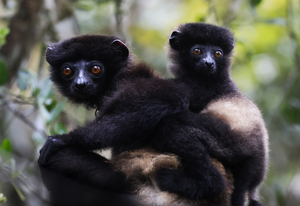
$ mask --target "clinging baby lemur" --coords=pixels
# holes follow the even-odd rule
[[[205,146],[210,155],[220,161],[232,172],[234,180],[234,191],[232,197],[232,206],[243,206],[247,194],[249,198],[249,205],[254,206],[262,205],[259,203],[258,190],[260,185],[265,178],[268,165],[268,134],[261,113],[255,104],[241,94],[237,87],[230,77],[231,53],[234,46],[234,38],[231,32],[227,29],[212,25],[201,23],[187,23],[179,26],[178,30],[173,32],[169,40],[170,46],[169,55],[172,61],[171,70],[175,75],[179,83],[183,83],[192,90],[190,106],[190,110],[199,114],[194,120],[190,122],[195,128],[201,129],[202,133],[199,135],[199,139]]]

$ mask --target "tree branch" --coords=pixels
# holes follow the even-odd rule
[[[36,131],[45,137],[47,137],[46,133],[45,132],[40,130],[36,127],[34,123],[33,123],[29,120],[21,113],[15,109],[15,104],[11,101],[4,95],[1,95],[0,93],[0,97],[9,110],[10,111],[17,117],[21,120],[27,125],[35,131]]]
[[[37,40],[37,35],[39,23],[39,12],[42,8],[43,0],[20,0],[19,8],[16,13],[12,18],[9,25],[10,32],[6,38],[6,44],[1,47],[0,52],[0,56],[4,57],[4,58],[9,69],[8,86],[10,87],[21,65],[25,59],[27,59],[30,52],[34,45]]]
[[[121,37],[125,37],[124,36],[122,28],[122,18],[123,18],[122,16],[123,12],[121,8],[122,4],[122,0],[115,0],[115,12],[116,26],[116,30],[117,34],[121,36]]]

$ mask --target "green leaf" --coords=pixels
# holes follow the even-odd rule
[[[52,127],[50,129],[50,135],[54,135],[67,133],[67,129],[65,125],[61,123],[58,123],[56,124]]]
[[[55,128],[56,134],[62,134],[67,133],[67,129],[65,125],[61,123],[56,124],[56,127]]]
[[[20,70],[18,74],[17,84],[21,91],[25,91],[27,88],[29,84],[30,78],[31,80],[31,75],[28,71],[24,70]]]
[[[198,22],[205,22],[206,21],[206,17],[204,16],[200,16],[200,15],[196,17],[195,21]]]
[[[286,199],[285,201],[285,197],[283,193],[280,189],[276,189],[275,193],[276,197],[276,198],[278,205],[282,206],[285,205]]]
[[[256,7],[263,1],[261,0],[250,0],[250,2],[251,6]]]
[[[2,142],[1,146],[0,147],[0,156],[1,156],[3,161],[5,162],[9,160],[10,158],[11,160],[12,152],[12,145],[10,141],[11,140],[9,140],[5,138]]]
[[[51,110],[51,112],[48,111],[44,102],[48,99],[46,99],[41,96],[39,96],[38,99],[38,105],[41,113],[46,120],[47,123],[49,123],[53,121],[60,113],[63,109],[66,103],[64,100],[64,102],[60,102],[54,106]]]
[[[66,103],[65,102],[61,102],[59,103],[55,106],[55,107],[50,113],[49,119],[47,119],[47,122],[50,122],[54,120],[60,113],[63,109]]]
[[[5,44],[6,42],[6,37],[9,33],[10,32],[9,28],[4,28],[0,30],[0,46]]]
[[[41,88],[35,88],[32,93],[33,98],[34,97],[38,96],[41,90],[39,89]]]
[[[8,75],[8,70],[6,64],[4,62],[0,61],[0,85],[6,84],[4,83],[7,81]]]
[[[2,142],[1,147],[0,148],[5,151],[11,153],[12,151],[12,145],[10,141],[10,140],[5,138]]]
[[[57,103],[57,101],[55,99],[51,98],[47,98],[46,100],[45,98],[44,105],[45,107],[49,112],[53,110],[55,107]]]
[[[5,203],[7,200],[3,193],[0,193],[0,204]]]

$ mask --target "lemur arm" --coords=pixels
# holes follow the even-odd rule
[[[109,147],[120,146],[125,143],[137,141],[146,135],[154,128],[161,119],[169,115],[181,112],[187,110],[188,106],[187,92],[180,92],[176,86],[170,82],[163,80],[155,79],[146,81],[139,80],[134,82],[126,82],[118,87],[125,86],[121,88],[110,97],[105,100],[99,116],[93,121],[66,134],[49,137],[42,149],[41,148],[39,163],[41,164],[46,163],[49,156],[63,146],[70,145],[77,147],[82,147],[88,150],[100,149]]]

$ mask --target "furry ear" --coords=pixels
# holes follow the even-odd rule
[[[169,39],[169,43],[172,48],[177,50],[180,49],[180,42],[179,44],[180,40],[181,32],[177,30],[173,31]]]
[[[46,53],[46,58],[47,56],[52,49],[53,51],[53,49],[50,45],[48,48],[47,46]]]
[[[115,39],[117,40],[112,41],[111,45],[114,47],[116,47],[121,51],[122,59],[126,59],[129,55],[129,50],[127,46],[122,41],[118,39]]]

